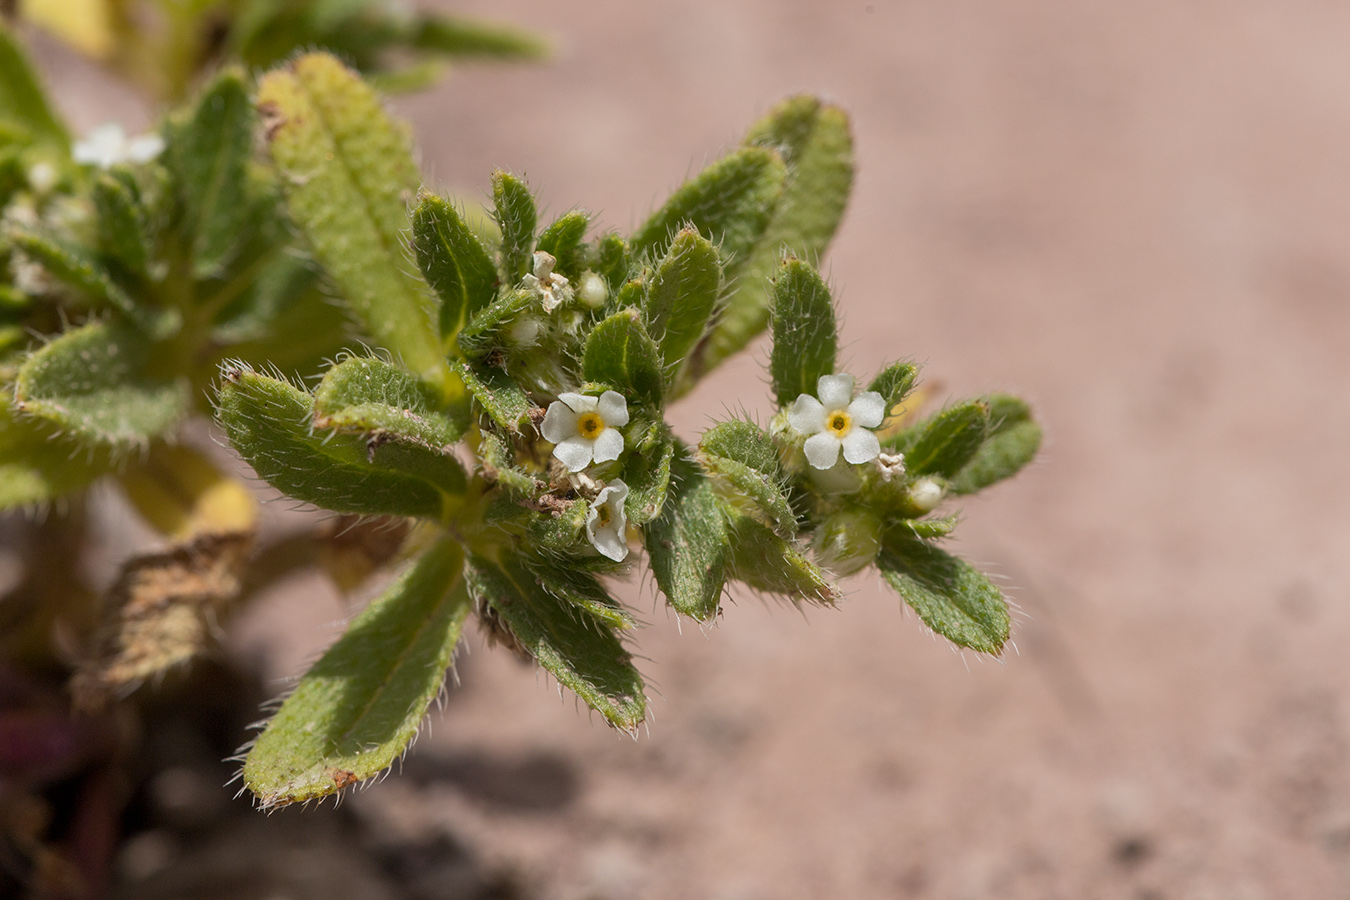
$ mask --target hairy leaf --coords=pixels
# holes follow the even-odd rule
[[[706,468],[750,501],[782,537],[791,538],[796,534],[797,521],[786,492],[786,483],[773,442],[768,434],[752,423],[739,420],[721,422],[704,434],[700,444],[700,455]]]
[[[406,130],[390,120],[373,91],[353,72],[325,53],[298,56],[290,65],[264,75],[258,86],[258,109],[274,162],[281,171],[288,209],[314,249],[315,256],[334,279],[351,308],[379,344],[394,353],[413,373],[443,390],[449,377],[439,336],[428,315],[428,300],[423,282],[409,271],[403,247],[409,225],[405,196],[415,188],[419,176],[410,152]]]
[[[321,428],[355,432],[412,443],[443,453],[459,439],[465,427],[437,409],[437,399],[427,387],[402,368],[376,358],[354,356],[330,368],[314,392],[315,426]]]
[[[987,577],[964,561],[936,547],[896,530],[891,533],[877,561],[884,578],[931,629],[959,646],[998,655],[1009,637],[1011,621],[1006,601]]]
[[[252,212],[247,192],[247,166],[251,152],[255,118],[244,77],[238,71],[225,71],[205,89],[188,119],[169,131],[172,139],[165,155],[176,193],[185,211],[183,227],[192,250],[194,270],[199,278],[217,274],[227,265],[241,243]]]
[[[809,560],[796,543],[783,538],[759,522],[744,516],[734,518],[731,524],[731,549],[728,571],[732,577],[760,591],[783,595],[792,600],[831,606],[843,598],[841,592],[816,565]]]
[[[1015,474],[1034,457],[1041,443],[1042,433],[1040,426],[1032,419],[1030,409],[1024,401],[1010,395],[994,394],[983,399],[989,406],[990,427],[982,444],[968,462],[955,473],[948,488],[954,494],[970,494]]]
[[[233,446],[265,481],[292,497],[332,511],[370,515],[399,515],[441,519],[455,496],[463,493],[466,477],[455,458],[412,445],[367,440],[357,435],[313,433],[311,425],[313,409],[311,396],[285,382],[236,366],[226,365],[218,399],[217,416]]]
[[[608,385],[628,397],[651,408],[660,409],[663,379],[657,347],[642,325],[638,311],[622,310],[599,323],[587,337],[583,357],[583,374],[588,381]]]
[[[736,290],[728,299],[726,309],[698,355],[692,372],[699,376],[739,350],[764,329],[769,317],[769,281],[784,252],[818,265],[841,220],[852,185],[853,169],[852,141],[847,115],[839,108],[805,95],[788,98],[751,129],[744,142],[748,145],[775,149],[787,164],[787,179],[771,220],[736,279]]]
[[[58,436],[50,425],[14,414],[9,397],[0,391],[0,510],[40,505],[81,489],[109,470],[112,464],[109,451],[101,448],[92,450],[70,438]]]
[[[444,539],[429,548],[403,576],[372,602],[301,680],[252,747],[243,766],[244,781],[265,809],[322,797],[381,772],[405,751],[432,700],[440,691],[471,604],[462,579],[462,552],[454,540]]]
[[[776,151],[753,147],[739,150],[712,164],[674,192],[663,207],[652,215],[631,237],[631,248],[634,254],[655,259],[665,255],[678,232],[686,226],[691,226],[718,246],[726,266],[727,279],[734,278],[747,261],[753,248],[764,234],[783,189],[786,173],[784,162]]]
[[[583,247],[582,240],[589,225],[590,218],[585,212],[573,211],[565,214],[554,221],[540,234],[537,249],[553,256],[557,262],[555,271],[571,280],[575,283],[581,272],[581,264]]]
[[[95,322],[70,330],[29,357],[21,367],[15,385],[16,408],[44,420],[87,443],[123,450],[142,445],[172,428],[188,411],[190,400],[185,382],[153,375],[154,345],[140,332],[124,323]]]
[[[722,271],[718,253],[709,241],[692,229],[684,229],[675,236],[665,256],[657,266],[647,289],[646,312],[648,330],[658,342],[662,362],[667,372],[677,378],[677,368],[708,328],[722,290]]]
[[[520,426],[528,417],[532,404],[525,392],[516,384],[504,370],[498,368],[476,367],[468,363],[460,363],[457,369],[471,395],[478,405],[498,426],[512,432],[519,431]]]
[[[662,514],[645,527],[645,543],[657,584],[674,610],[702,621],[710,621],[716,616],[725,582],[731,547],[726,519],[711,483],[681,446],[672,463],[670,488]]]
[[[422,197],[413,214],[413,244],[422,274],[441,299],[439,319],[441,339],[449,346],[466,322],[492,302],[496,292],[497,270],[489,254],[452,205],[438,196],[427,195]]]
[[[878,374],[866,390],[881,394],[886,404],[886,410],[888,417],[894,407],[901,402],[913,387],[919,367],[911,363],[902,362],[892,364]]]
[[[836,318],[829,290],[814,268],[801,260],[789,259],[783,265],[775,282],[772,314],[773,344],[770,361],[770,372],[778,407],[788,407],[801,393],[816,395],[818,378],[835,372],[837,348]]]
[[[531,259],[537,223],[537,211],[533,197],[524,181],[506,172],[496,171],[492,178],[495,220],[501,231],[501,268],[507,280],[513,284],[531,269]]]
[[[543,568],[535,571],[512,557],[498,565],[480,557],[471,557],[466,569],[466,581],[481,612],[494,629],[505,629],[503,636],[536,661],[616,727],[633,732],[645,717],[644,682],[611,624],[588,608],[606,595],[592,577],[561,569]]]
[[[530,314],[535,304],[535,298],[529,291],[513,290],[504,293],[487,306],[477,312],[458,334],[457,343],[461,351],[471,360],[481,360],[494,353],[511,351],[515,345],[512,335],[512,327]]]
[[[121,179],[107,173],[100,173],[94,180],[92,196],[97,216],[99,244],[104,254],[113,261],[109,264],[135,278],[144,278],[148,272],[149,252],[143,212],[130,187]]]
[[[652,446],[639,449],[631,454],[622,474],[630,490],[625,502],[625,512],[630,524],[640,528],[660,515],[664,507],[670,487],[671,469],[675,451],[675,440],[663,426],[660,436]]]
[[[905,457],[906,470],[912,476],[935,474],[950,478],[972,459],[984,443],[990,427],[990,409],[987,401],[975,400],[949,407],[919,423],[902,435],[901,449]]]

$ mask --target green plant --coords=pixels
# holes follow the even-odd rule
[[[691,179],[633,233],[592,235],[589,215],[574,210],[541,227],[530,187],[505,171],[492,174],[492,222],[422,188],[406,132],[357,73],[327,53],[302,54],[253,83],[242,69],[221,72],[146,145],[79,155],[8,35],[0,31],[0,202],[4,209],[0,308],[0,509],[68,504],[76,521],[84,487],[107,475],[168,541],[166,549],[128,561],[99,611],[87,591],[52,587],[64,573],[35,565],[23,586],[42,612],[6,638],[10,654],[40,643],[54,616],[79,620],[89,648],[74,681],[77,699],[91,708],[199,652],[214,616],[289,567],[324,559],[332,534],[253,550],[255,501],[206,455],[175,440],[186,420],[210,407],[234,448],[275,489],[320,508],[389,525],[358,531],[359,563],[329,568],[348,585],[395,557],[407,566],[297,685],[244,759],[244,781],[265,807],[318,798],[380,772],[405,749],[442,681],[470,616],[495,639],[537,662],[616,727],[633,732],[646,717],[644,682],[628,651],[635,621],[604,581],[631,569],[639,545],[664,598],[679,614],[710,621],[730,584],[819,605],[843,600],[832,578],[874,565],[930,628],[962,647],[999,654],[1011,625],[1003,596],[982,574],[939,546],[957,521],[933,514],[945,498],[972,493],[1013,474],[1035,455],[1041,433],[1021,400],[994,394],[916,419],[915,365],[896,362],[863,385],[838,370],[835,302],[815,268],[843,213],[854,171],[848,121],[842,110],[806,96],[787,99],[750,130],[741,146]],[[768,369],[778,412],[768,423],[721,421],[689,445],[665,423],[665,408],[767,328],[773,340]]]

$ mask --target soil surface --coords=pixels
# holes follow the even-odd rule
[[[841,609],[797,611],[738,596],[711,630],[674,620],[639,572],[629,597],[651,625],[638,638],[655,694],[649,732],[636,742],[608,730],[544,677],[472,635],[453,688],[398,774],[333,806],[261,817],[216,787],[220,770],[180,767],[155,789],[163,810],[200,808],[219,791],[212,831],[163,824],[136,835],[122,853],[124,896],[676,898],[1158,898],[1248,900],[1350,896],[1350,481],[1344,478],[1350,437],[1350,64],[1350,6],[1331,2],[833,2],[726,0],[668,3],[457,0],[447,6],[536,28],[556,41],[556,58],[545,66],[462,66],[437,88],[393,103],[413,123],[431,187],[482,198],[494,166],[525,174],[554,214],[580,205],[621,229],[634,225],[684,177],[734,144],[749,123],[787,93],[817,91],[851,111],[859,161],[854,197],[827,264],[843,311],[846,367],[863,377],[895,358],[916,357],[943,399],[1003,388],[1029,397],[1048,432],[1041,460],[1016,479],[964,504],[958,551],[1000,575],[1019,610],[1014,649],[1001,662],[953,653],[873,577],[853,579]],[[276,691],[334,636],[347,607],[317,579],[289,583],[238,623],[231,640]],[[762,345],[722,369],[673,414],[686,437],[729,408],[769,413]],[[149,115],[113,89],[76,93],[89,79],[58,53],[47,64],[78,127]]]

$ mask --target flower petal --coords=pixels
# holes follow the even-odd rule
[[[593,441],[594,462],[600,463],[618,459],[624,448],[625,444],[622,433],[618,429],[606,427]]]
[[[597,410],[598,406],[597,398],[587,395],[571,392],[564,392],[559,395],[559,400],[566,404],[573,412],[580,414]]]
[[[842,439],[843,455],[848,462],[855,464],[867,462],[877,457],[880,452],[880,444],[876,434],[863,428],[856,427],[851,429],[847,436]]]
[[[794,402],[788,413],[788,420],[793,429],[804,435],[812,435],[824,431],[826,427],[826,411],[824,407],[816,398],[806,394],[801,394]]]
[[[592,441],[577,435],[558,443],[554,448],[553,455],[562,462],[569,472],[578,472],[584,469],[592,462],[595,446],[599,441]]]
[[[149,133],[131,139],[126,146],[125,155],[128,161],[139,163],[146,163],[158,157],[165,148],[165,143],[159,134]]]
[[[866,392],[861,394],[849,404],[847,411],[853,420],[853,425],[868,428],[874,428],[880,425],[885,418],[886,410],[886,401],[879,392]]]
[[[622,426],[629,423],[629,415],[624,396],[612,390],[607,390],[600,397],[598,401],[598,410],[605,423],[610,426]]]
[[[842,441],[827,431],[813,435],[805,441],[804,448],[805,455],[812,466],[818,469],[829,469],[835,464],[838,458]]]
[[[847,409],[851,399],[854,383],[854,376],[847,374],[821,376],[818,380],[817,396],[828,411]]]
[[[554,401],[549,405],[541,425],[541,432],[544,438],[552,443],[557,444],[578,435],[578,414],[562,401]]]

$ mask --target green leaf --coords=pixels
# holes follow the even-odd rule
[[[624,469],[624,479],[630,490],[625,502],[625,513],[630,524],[640,528],[660,515],[665,505],[670,485],[672,463],[675,451],[675,441],[663,427],[662,433],[653,446],[638,449],[631,453]]]
[[[718,252],[708,240],[692,229],[684,229],[677,234],[665,256],[657,266],[648,287],[646,301],[647,328],[658,342],[663,366],[673,374],[705,332],[716,308],[722,289],[722,270]]]
[[[1009,636],[1011,620],[1006,602],[997,588],[980,572],[962,560],[936,547],[894,531],[878,558],[878,565],[885,579],[932,630],[960,646],[995,655],[1000,653]]]
[[[458,441],[465,428],[437,409],[437,399],[427,387],[402,368],[376,358],[356,357],[340,362],[328,371],[314,392],[315,427],[351,431],[418,444],[429,449],[444,452]]]
[[[511,332],[512,326],[531,313],[536,304],[535,298],[529,291],[513,290],[504,293],[486,307],[478,311],[460,331],[456,340],[461,351],[471,360],[481,360],[497,353],[504,353],[514,348]]]
[[[506,439],[491,431],[484,429],[479,436],[480,440],[478,452],[485,481],[498,483],[513,493],[526,497],[534,497],[543,492],[545,485],[528,473],[518,467]]]
[[[727,523],[712,484],[681,446],[672,464],[670,488],[662,514],[645,527],[645,544],[657,585],[676,611],[702,621],[710,621],[716,616],[725,582],[731,549]]]
[[[867,390],[881,394],[886,403],[886,410],[888,416],[895,406],[900,403],[913,387],[918,371],[918,366],[905,362],[891,364],[872,381]]]
[[[504,629],[505,636],[616,727],[633,732],[645,717],[644,683],[612,625],[593,614],[582,600],[594,603],[605,593],[591,578],[560,568],[531,569],[517,559],[508,558],[501,566],[473,555],[465,569],[471,595],[494,629]]]
[[[1010,395],[994,394],[983,399],[989,406],[990,427],[984,441],[974,455],[951,479],[949,490],[955,494],[970,494],[1015,474],[1033,458],[1038,450],[1042,439],[1041,427],[1031,418],[1030,409],[1024,401]]]
[[[217,405],[217,416],[233,446],[264,480],[290,497],[338,512],[366,515],[401,515],[443,520],[465,488],[466,475],[453,457],[412,445],[367,440],[355,435],[312,432],[313,404],[310,395],[281,380],[264,376],[237,365],[225,364]]]
[[[0,392],[0,510],[41,505],[81,489],[109,470],[112,464],[111,455],[104,449],[91,450],[72,439],[60,436],[49,426],[37,420],[16,415],[6,392]]]
[[[582,271],[583,239],[591,218],[586,213],[579,211],[573,211],[565,214],[554,221],[540,234],[537,249],[550,254],[557,260],[555,271],[571,280],[574,286]]]
[[[301,680],[256,741],[243,764],[244,781],[264,809],[320,798],[381,772],[405,751],[432,700],[440,693],[471,604],[462,579],[462,552],[452,539],[443,539],[426,551],[404,575],[371,603]]]
[[[897,527],[903,527],[907,529],[917,538],[928,540],[936,539],[948,536],[954,531],[959,519],[956,514],[940,518],[900,519]]]
[[[7,236],[14,246],[42,265],[51,276],[83,293],[97,304],[114,308],[134,318],[145,319],[149,312],[138,308],[130,296],[112,278],[103,266],[82,248],[40,233],[14,228]]]
[[[744,148],[714,163],[675,191],[664,206],[650,217],[632,236],[630,243],[633,254],[654,259],[664,256],[677,233],[689,225],[718,245],[726,265],[727,278],[731,280],[748,260],[750,252],[764,234],[783,189],[786,173],[784,162],[777,152],[760,148]]]
[[[990,425],[990,409],[987,401],[975,400],[950,407],[917,424],[900,436],[900,448],[904,454],[906,470],[911,477],[934,474],[950,478],[971,461],[985,441]]]
[[[484,23],[458,16],[452,17],[436,15],[423,17],[417,23],[409,41],[410,46],[415,49],[443,53],[453,57],[481,57],[511,60],[536,60],[544,58],[548,52],[548,45],[534,34],[493,23]]]
[[[768,433],[752,423],[739,420],[730,420],[718,424],[704,434],[700,442],[700,457],[708,470],[746,498],[770,523],[779,534],[788,539],[796,535],[797,521],[786,492],[786,481],[781,468],[777,451]]]
[[[816,395],[818,378],[835,372],[837,348],[836,318],[829,290],[814,268],[800,259],[785,260],[775,284],[772,314],[773,342],[770,361],[770,372],[778,407],[788,407],[801,393]]]
[[[144,278],[147,272],[149,257],[143,210],[131,189],[124,181],[108,173],[101,173],[95,177],[92,195],[97,216],[99,243],[103,253],[126,273],[137,278]]]
[[[784,539],[762,524],[750,518],[741,516],[731,522],[731,552],[728,571],[732,577],[760,591],[786,596],[795,602],[802,601],[831,606],[842,599],[842,594],[819,568],[811,562],[795,543]]]
[[[168,130],[172,140],[164,157],[172,174],[175,191],[186,213],[182,226],[191,245],[194,272],[200,279],[220,273],[230,261],[242,242],[252,211],[247,192],[247,167],[252,147],[255,118],[244,77],[238,71],[225,71],[206,88],[186,122]]]
[[[523,422],[527,421],[529,411],[533,405],[523,390],[501,368],[476,367],[468,363],[460,363],[456,368],[473,398],[491,420],[500,427],[512,432],[517,432]]]
[[[15,386],[16,408],[44,420],[84,442],[122,451],[141,446],[174,427],[189,410],[190,400],[186,385],[177,379],[154,376],[150,371],[155,359],[155,345],[140,332],[123,323],[96,322],[70,330],[28,357],[19,371]]]
[[[501,230],[501,268],[508,282],[514,284],[531,269],[531,257],[537,223],[537,212],[534,200],[525,182],[508,173],[498,170],[492,176],[494,208],[494,218]]]
[[[592,268],[605,279],[611,296],[615,296],[628,279],[631,264],[627,244],[620,236],[611,233],[600,238],[596,244]]]
[[[784,101],[747,133],[746,145],[776,149],[787,164],[787,179],[771,220],[737,278],[735,291],[728,299],[726,309],[699,354],[691,373],[699,377],[748,344],[768,322],[769,280],[777,268],[784,252],[818,265],[841,220],[852,185],[853,171],[852,140],[846,113],[811,96],[796,96]]]
[[[32,134],[36,140],[67,150],[71,137],[48,101],[35,71],[29,62],[14,35],[8,27],[0,22],[0,118],[17,124]]]
[[[450,203],[435,195],[425,195],[413,213],[413,244],[422,274],[441,299],[439,322],[441,338],[448,346],[469,319],[491,303],[495,296],[498,275],[494,263],[478,239]]]
[[[374,93],[357,75],[328,54],[316,53],[299,56],[288,66],[266,74],[258,85],[258,108],[273,160],[281,172],[289,211],[310,242],[317,259],[332,276],[348,304],[378,344],[394,353],[410,371],[442,390],[448,390],[449,376],[438,332],[428,316],[428,299],[422,281],[409,271],[404,250],[405,233],[409,227],[405,196],[415,189],[419,176],[409,150],[407,132],[388,117]]]
[[[637,310],[628,309],[618,312],[599,323],[587,337],[583,355],[583,374],[588,381],[608,385],[629,398],[657,410],[661,405],[663,379],[657,347],[643,327]]]

